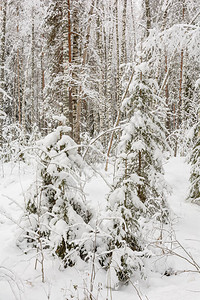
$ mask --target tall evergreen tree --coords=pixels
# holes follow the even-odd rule
[[[165,141],[165,129],[159,118],[162,102],[160,98],[156,96],[157,83],[149,77],[149,71],[147,63],[142,63],[137,67],[133,78],[131,96],[122,103],[122,110],[127,112],[128,119],[126,124],[122,128],[122,135],[119,142],[116,166],[117,171],[115,176],[113,190],[110,195],[108,201],[108,211],[112,220],[109,225],[108,230],[112,238],[109,242],[109,248],[112,253],[119,252],[118,268],[115,264],[115,270],[120,281],[129,281],[130,277],[134,274],[134,270],[138,270],[142,267],[141,262],[136,259],[137,256],[135,251],[140,251],[145,248],[141,235],[139,221],[140,217],[144,216],[146,222],[153,219],[162,224],[168,222],[168,206],[166,200],[167,185],[164,181],[162,163],[163,154],[168,147]],[[130,260],[136,261],[130,265]]]

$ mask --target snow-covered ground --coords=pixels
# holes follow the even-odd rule
[[[19,229],[17,223],[23,211],[24,193],[32,181],[34,176],[32,168],[22,164],[6,164],[1,167],[0,172],[0,282],[0,300],[7,300],[20,299],[25,300],[48,299],[52,300],[81,299],[81,295],[87,292],[90,282],[90,268],[85,269],[85,265],[81,265],[76,268],[63,270],[58,260],[49,256],[45,258],[45,283],[41,283],[41,269],[39,263],[36,271],[34,268],[35,262],[35,255],[34,251],[26,255],[16,246],[15,242]],[[116,291],[110,291],[106,289],[106,280],[104,270],[99,270],[95,284],[94,291],[96,299],[120,300],[126,298],[126,300],[141,299],[158,300],[195,300],[200,299],[200,273],[196,272],[194,265],[196,263],[200,265],[200,207],[186,202],[186,199],[189,187],[189,167],[183,158],[171,158],[165,166],[166,178],[172,189],[172,192],[168,199],[172,212],[172,220],[175,237],[179,244],[179,248],[175,249],[177,255],[171,256],[166,260],[158,260],[157,264],[161,264],[165,263],[171,267],[172,272],[171,276],[163,276],[158,273],[152,273],[152,277],[147,282],[143,284],[137,282],[124,287]],[[100,176],[95,176],[86,185],[85,189],[88,199],[96,202],[96,207],[102,207],[105,203],[105,195],[109,192],[109,188]]]
[[[145,292],[149,300],[155,300],[159,299],[166,300],[195,300],[200,299],[200,273],[197,273],[195,267],[185,259],[187,259],[192,262],[192,257],[199,266],[200,264],[200,207],[197,206],[186,201],[189,189],[189,174],[190,170],[188,165],[186,163],[184,158],[180,157],[176,158],[172,158],[165,166],[165,177],[172,189],[172,193],[168,199],[171,208],[174,213],[173,218],[173,228],[175,231],[176,239],[184,249],[181,250],[180,247],[175,251],[184,257],[184,259],[176,256],[171,257],[172,268],[175,270],[180,271],[178,275],[166,276],[159,278],[153,278],[149,282],[150,287]]]

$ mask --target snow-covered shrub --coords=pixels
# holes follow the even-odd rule
[[[136,280],[145,276],[144,264],[140,256],[144,255],[143,251],[143,247],[142,238],[139,230],[138,223],[134,215],[133,210],[126,208],[124,205],[118,206],[118,204],[114,207],[109,207],[109,211],[107,213],[105,222],[104,227],[105,235],[101,244],[97,247],[97,251],[99,254],[99,261],[102,266],[107,270],[107,272],[112,274],[111,278],[113,282],[113,288],[117,288],[120,284],[127,284],[133,276]],[[102,249],[102,245],[104,245],[104,249]]]
[[[38,162],[38,171],[36,180],[32,185],[27,195],[27,203],[26,207],[27,213],[25,217],[23,226],[29,228],[26,238],[21,237],[21,245],[26,246],[37,247],[38,241],[43,242],[45,248],[49,248],[53,254],[59,256],[64,262],[65,267],[74,265],[78,256],[87,261],[88,249],[84,248],[87,243],[90,227],[88,224],[91,218],[92,214],[85,201],[84,194],[82,188],[82,183],[81,172],[83,172],[84,163],[77,151],[77,146],[73,140],[69,137],[69,127],[62,125],[57,127],[54,131],[41,140],[36,143]]]
[[[148,69],[145,62],[137,68],[133,79],[131,96],[123,102],[122,109],[127,112],[128,122],[122,127],[122,135],[118,147],[118,152],[116,164],[116,174],[114,180],[113,190],[110,194],[108,200],[108,217],[111,220],[107,230],[109,234],[107,251],[110,252],[110,261],[115,256],[115,264],[114,268],[119,280],[123,282],[128,282],[133,274],[137,271],[144,277],[144,266],[141,259],[142,253],[145,250],[146,244],[142,237],[140,225],[140,216],[145,217],[146,223],[153,219],[157,222],[163,223],[167,223],[169,214],[166,199],[167,186],[164,179],[162,165],[163,153],[167,150],[167,145],[165,141],[165,131],[160,119],[160,108],[162,104],[160,98],[156,96],[156,84],[152,79],[148,78]],[[101,263],[106,264],[106,260]]]
[[[17,124],[4,125],[2,135],[3,133],[3,141],[1,151],[1,157],[4,162],[8,162],[13,160],[15,161],[19,159],[23,161],[27,160],[26,159],[26,154],[24,151],[26,147],[30,147],[34,145],[36,140],[39,139],[40,135],[37,126],[33,126],[32,131],[32,133],[27,133],[18,122]]]

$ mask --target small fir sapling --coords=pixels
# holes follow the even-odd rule
[[[43,139],[37,142],[38,169],[37,178],[31,187],[27,196],[28,198],[26,209],[27,213],[25,221],[29,229],[27,239],[22,239],[23,243],[27,243],[31,247],[37,247],[37,238],[34,237],[39,235],[43,239],[45,248],[50,248],[52,253],[60,257],[64,262],[65,266],[71,266],[75,264],[78,256],[87,261],[88,249],[84,248],[87,243],[87,234],[90,229],[89,223],[92,216],[91,211],[86,202],[82,187],[82,179],[80,174],[85,166],[83,161],[77,151],[77,146],[73,140],[69,137],[69,128],[64,125],[60,125],[53,132],[49,134]],[[65,123],[64,116],[60,122]]]

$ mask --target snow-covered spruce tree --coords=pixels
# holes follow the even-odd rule
[[[193,139],[194,141],[194,145],[191,152],[189,159],[189,161],[191,164],[190,182],[191,184],[188,199],[189,200],[199,205],[200,205],[200,122],[198,121],[196,125],[195,127],[194,125],[194,135]]]
[[[87,260],[87,256],[88,252],[85,248],[85,243],[87,243],[87,239],[82,239],[84,235],[88,232],[90,227],[88,224],[92,215],[91,211],[86,205],[82,188],[82,181],[79,173],[83,170],[84,164],[77,151],[77,146],[73,140],[69,137],[69,127],[62,125],[57,127],[54,131],[41,140],[36,144],[38,148],[37,153],[39,160],[39,166],[36,180],[32,185],[27,195],[26,215],[23,222],[23,227],[27,228],[26,239],[23,233],[20,239],[20,247],[33,247],[38,248],[38,243],[44,243],[43,248],[49,248],[53,254],[59,256],[63,261],[65,267],[72,266],[76,263],[77,257]],[[60,121],[65,122],[65,117],[60,117]]]
[[[167,148],[165,140],[165,131],[159,116],[162,103],[161,99],[156,96],[156,92],[157,86],[154,80],[148,77],[149,72],[147,63],[142,63],[136,69],[132,84],[131,96],[125,100],[122,106],[123,111],[127,112],[128,119],[126,124],[122,127],[122,135],[118,147],[118,156],[116,164],[116,173],[113,190],[109,195],[108,204],[108,212],[111,219],[108,224],[108,230],[112,238],[109,239],[110,260],[108,256],[104,263],[109,267],[109,262],[114,269],[120,282],[128,282],[133,274],[139,272],[142,276],[143,264],[140,256],[144,256],[145,243],[142,239],[140,228],[140,217],[146,223],[152,220],[161,223],[167,223],[168,215],[168,207],[166,201],[166,193],[167,187],[163,175],[162,161],[163,153]]]

